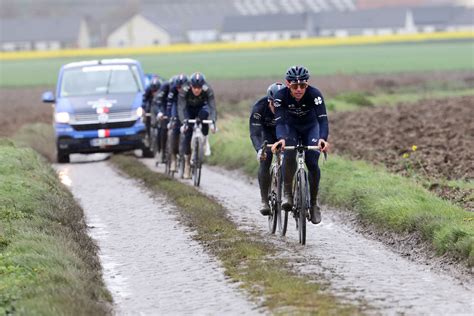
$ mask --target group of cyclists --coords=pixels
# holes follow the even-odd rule
[[[270,215],[269,197],[268,195],[270,183],[270,168],[272,160],[272,154],[279,150],[284,151],[285,146],[296,146],[299,140],[305,146],[318,146],[323,152],[328,150],[328,139],[329,129],[326,109],[323,96],[318,89],[308,84],[310,76],[308,70],[302,66],[291,66],[285,74],[285,84],[277,82],[270,85],[267,90],[267,95],[256,102],[252,108],[249,125],[251,140],[256,151],[259,164],[258,179],[260,188],[261,200],[260,213],[266,216]],[[308,151],[305,156],[305,162],[309,173],[310,201],[310,219],[313,224],[321,223],[321,213],[318,201],[318,193],[320,178],[320,170],[318,164],[320,152],[314,151]],[[293,176],[296,170],[296,154],[293,150],[284,153],[283,166],[283,191],[282,208],[286,211],[291,211],[293,202],[292,189]],[[264,142],[274,145],[270,148],[261,148]]]
[[[188,123],[189,119],[206,120],[211,120],[215,123],[210,127],[215,131],[217,116],[214,93],[212,88],[207,82],[204,75],[199,72],[195,72],[189,77],[185,74],[179,74],[166,81],[155,75],[151,76],[150,81],[145,91],[143,99],[143,106],[145,114],[145,122],[147,135],[149,140],[151,139],[151,127],[157,128],[158,134],[157,138],[160,152],[168,151],[168,159],[170,159],[170,171],[176,171],[178,154],[184,156],[184,169],[183,178],[187,179],[191,179],[191,170],[190,166],[191,154],[192,124]],[[202,131],[206,138],[209,132],[209,125],[203,125]]]
[[[258,179],[261,197],[260,213],[266,216],[270,215],[269,199],[268,195],[270,183],[270,168],[273,154],[278,150],[284,151],[285,146],[295,146],[299,141],[305,146],[318,146],[323,153],[329,148],[328,143],[329,127],[324,99],[320,91],[307,83],[310,77],[309,71],[303,66],[292,66],[286,71],[284,84],[277,82],[270,85],[265,96],[258,100],[252,107],[249,124],[251,141],[256,151],[259,164]],[[159,129],[161,150],[168,146],[171,162],[170,170],[176,171],[177,154],[184,155],[184,178],[190,179],[190,163],[192,127],[187,123],[188,119],[209,120],[217,121],[217,115],[213,90],[201,72],[195,72],[189,78],[184,74],[179,74],[166,81],[157,76],[152,77],[144,95],[143,104],[145,112],[149,114],[146,119],[147,132],[150,136],[150,128],[154,126]],[[320,170],[318,164],[320,151],[309,151],[305,156],[305,162],[309,173],[310,201],[310,219],[313,224],[321,223],[321,213],[318,201],[318,193],[320,178]],[[292,188],[293,175],[296,169],[296,153],[289,151],[284,153],[283,166],[283,191],[282,208],[286,211],[290,211],[293,203]],[[207,138],[210,126],[204,125],[202,131]],[[264,142],[274,145],[270,148],[261,148]],[[210,128],[215,129],[215,124]]]

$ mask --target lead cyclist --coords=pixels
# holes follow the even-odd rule
[[[286,73],[286,87],[278,91],[274,99],[276,126],[276,133],[279,140],[272,148],[274,152],[279,144],[280,144],[284,150],[285,145],[290,146],[296,145],[300,137],[304,146],[319,146],[324,151],[328,150],[329,145],[327,141],[329,134],[329,127],[326,109],[323,96],[319,90],[312,86],[308,85],[308,80],[310,76],[308,70],[302,66],[291,66]],[[308,169],[310,188],[310,204],[311,220],[313,224],[317,224],[321,222],[321,211],[317,200],[320,178],[320,170],[318,165],[318,161],[320,153],[315,151],[308,151],[305,156],[305,162]],[[287,151],[284,156],[283,166],[284,182],[284,194],[282,206],[285,211],[290,211],[293,203],[292,188],[292,183],[296,168],[296,151]]]

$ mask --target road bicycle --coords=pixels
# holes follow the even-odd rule
[[[167,153],[166,155],[167,141],[167,126],[169,122],[169,120],[168,116],[161,116],[157,121],[156,145],[156,154],[160,153],[157,159],[157,165],[159,162],[160,159],[162,163],[166,163]]]
[[[186,123],[194,124],[193,129],[191,140],[191,166],[192,178],[194,186],[200,186],[202,164],[204,159],[204,156],[206,139],[202,131],[202,124],[206,124],[210,125],[214,122],[211,120],[188,119]],[[183,162],[183,174],[184,172],[184,160]]]
[[[178,171],[178,176],[182,177],[183,172],[180,172],[183,167],[184,170],[184,161],[180,161],[182,157],[178,154],[176,158],[176,170],[171,170],[172,157],[173,153],[177,151],[177,145],[179,148],[179,135],[176,134],[174,130],[178,123],[177,118],[173,117],[169,122],[167,126],[167,138],[166,147],[164,151],[165,170],[165,174],[166,174],[173,178],[175,173]]]
[[[285,151],[296,150],[297,154],[297,169],[293,178],[292,190],[293,196],[293,206],[291,210],[296,222],[296,228],[299,234],[299,244],[306,245],[306,221],[310,219],[310,199],[308,175],[305,165],[305,152],[309,150],[320,151],[320,146],[306,146],[301,144],[301,139],[296,146],[285,146]],[[283,212],[287,214],[282,218],[282,227],[284,227],[282,236],[285,236],[288,219],[287,212]],[[324,156],[326,160],[326,154]]]
[[[273,154],[274,158],[273,162],[271,166],[270,173],[271,181],[268,194],[268,200],[270,208],[270,215],[268,215],[268,227],[271,234],[275,234],[277,228],[280,235],[284,236],[286,232],[287,219],[282,221],[282,215],[287,217],[288,216],[287,212],[282,212],[281,202],[283,181],[281,168],[282,164],[282,153],[281,148],[277,148],[277,151]],[[262,145],[261,149],[264,150],[267,148],[271,148],[273,144],[267,144],[266,140]]]
[[[157,117],[156,122],[151,129],[151,148],[154,157],[157,157],[155,165],[157,166],[161,163],[166,165],[167,161],[166,162],[167,154],[167,148],[166,144],[167,142],[167,134],[168,116],[160,116],[162,117]]]

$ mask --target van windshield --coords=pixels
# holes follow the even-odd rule
[[[99,65],[95,66],[90,66],[79,68],[66,69],[63,74],[60,92],[60,96],[78,96],[117,93],[134,93],[143,91],[143,87],[139,76],[139,72],[136,66],[132,65]]]

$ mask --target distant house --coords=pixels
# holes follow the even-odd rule
[[[107,47],[135,47],[157,45],[166,45],[171,43],[171,36],[167,30],[151,21],[146,17],[141,14],[137,14],[113,31],[107,36]]]
[[[0,22],[0,50],[5,51],[36,50],[54,50],[64,48],[86,48],[90,47],[90,35],[88,26],[84,19],[77,17],[65,17],[61,18],[31,18],[25,19],[21,18],[11,19],[2,19]]]
[[[467,31],[474,32],[474,9],[467,9],[460,12],[455,16],[446,29],[448,31]]]
[[[472,28],[474,21],[473,10],[462,7],[450,6],[435,6],[433,7],[422,7],[413,9],[414,21],[420,32],[432,32],[448,30],[449,29],[454,30],[470,24]]]
[[[238,42],[253,41],[265,41],[298,38],[305,38],[310,36],[311,29],[308,29],[309,17],[307,14],[273,14],[269,15],[264,15],[254,16],[250,15],[244,16],[235,16],[225,17],[221,32],[221,41],[234,41]]]
[[[385,9],[378,9],[362,10],[347,12],[329,12],[325,14],[318,14],[314,16],[314,34],[321,36],[329,36],[342,37],[356,35],[376,35],[399,34],[416,32],[412,11],[398,8]]]

